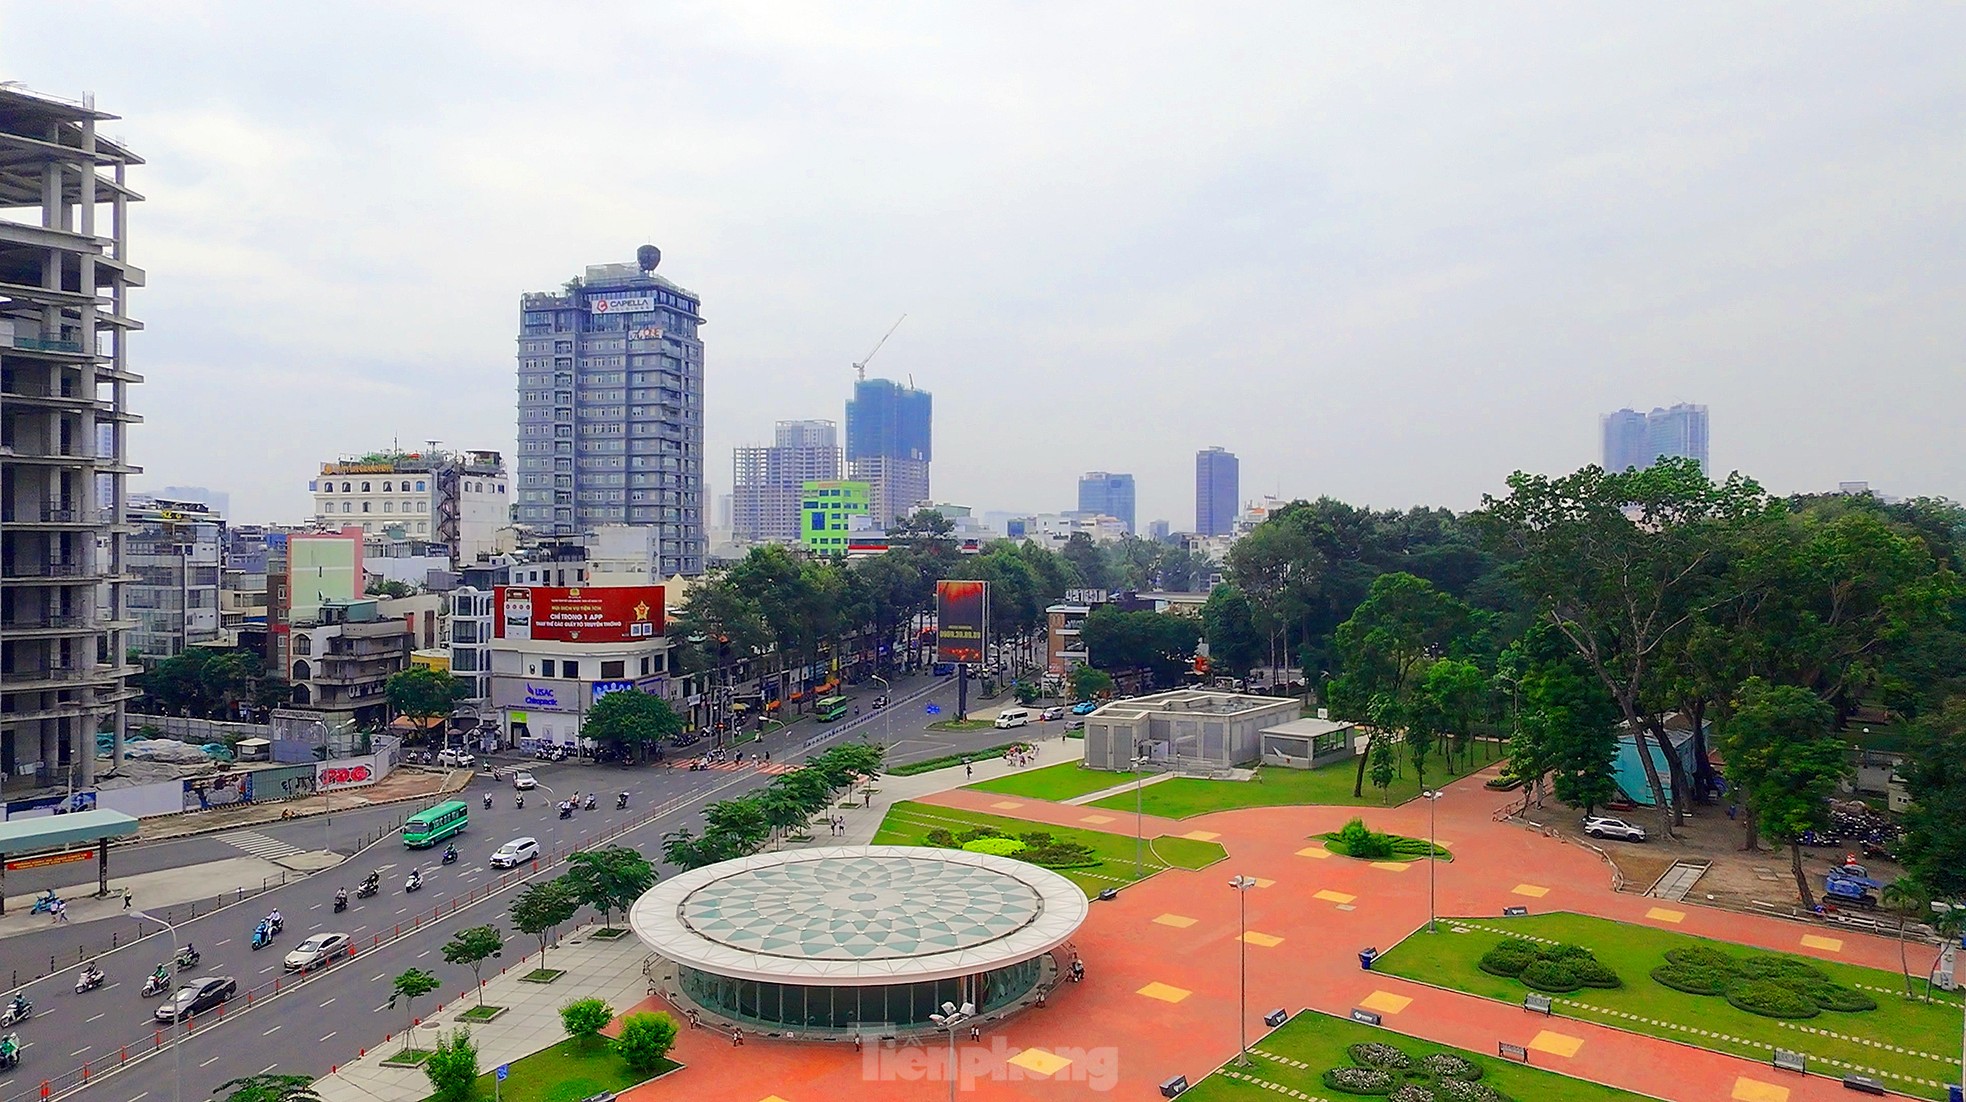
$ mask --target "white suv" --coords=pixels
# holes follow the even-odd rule
[[[475,765],[475,757],[467,751],[460,749],[446,749],[440,752],[438,759],[440,765],[451,767],[471,767]]]
[[[489,863],[495,868],[512,868],[524,862],[536,859],[539,855],[539,845],[536,839],[531,837],[520,837],[512,840],[502,846],[490,856]]]
[[[1584,832],[1593,837],[1641,842],[1645,841],[1647,836],[1644,828],[1617,818],[1597,816],[1586,819],[1583,825]]]

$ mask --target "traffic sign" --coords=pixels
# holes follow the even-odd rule
[[[509,1064],[500,1064],[495,1071],[495,1076],[497,1080],[502,1082],[507,1079],[509,1072]]]

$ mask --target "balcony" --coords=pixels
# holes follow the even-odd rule
[[[12,344],[16,350],[81,354],[86,352],[82,341],[55,339],[39,336],[15,334]]]
[[[94,581],[101,573],[87,564],[72,562],[9,564],[0,569],[0,582],[28,582],[49,579],[77,581]]]
[[[38,506],[31,502],[0,510],[0,523],[26,527],[78,526],[95,527],[103,522],[102,512],[94,508],[69,508]]]
[[[15,637],[51,633],[67,633],[92,630],[97,626],[91,618],[83,615],[67,614],[36,615],[18,612],[14,615],[0,621],[0,631]]]

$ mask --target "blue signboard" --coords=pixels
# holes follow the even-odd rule
[[[592,700],[597,701],[603,696],[609,693],[619,691],[632,691],[635,687],[635,683],[630,680],[595,681],[592,686]]]

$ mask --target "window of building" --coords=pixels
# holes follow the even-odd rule
[[[346,514],[350,512],[352,507],[352,503],[345,501],[343,501],[340,508],[342,513]]]
[[[383,502],[383,512],[388,513],[394,513],[394,502],[387,502]]]
[[[371,503],[366,501],[361,504],[361,511],[368,514],[371,510]]]
[[[574,660],[561,660],[562,677],[572,679],[580,677],[579,668],[579,663]]]
[[[351,484],[345,481],[341,483],[340,489],[342,493],[347,493],[351,491]]]
[[[555,676],[555,661],[551,659],[542,659],[540,668],[541,670],[541,676],[550,678]]]
[[[366,481],[361,483],[361,492],[366,493],[371,493],[371,483]]]
[[[392,483],[388,481],[382,482],[382,492],[387,493],[392,491]]]
[[[400,511],[407,514],[413,511],[411,502],[407,500],[401,503]]]
[[[311,654],[311,637],[303,634],[296,634],[293,643],[293,650],[296,655],[306,656]]]
[[[626,676],[625,669],[626,665],[625,660],[611,660],[601,662],[601,679],[620,679]]]
[[[426,492],[426,482],[423,480],[418,480],[415,484],[415,490],[418,492]]]

